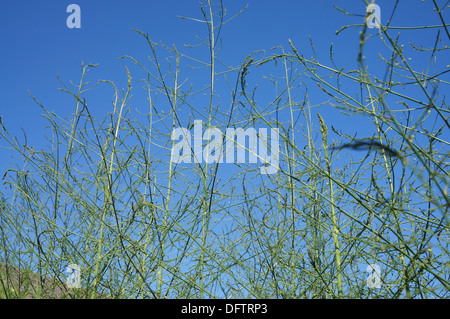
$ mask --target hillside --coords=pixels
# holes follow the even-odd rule
[[[14,266],[0,263],[0,299],[81,299],[85,299],[89,291],[83,288],[77,289],[69,289],[63,281],[65,279],[56,279],[49,276],[41,276],[40,274]],[[101,298],[100,294],[96,297]]]

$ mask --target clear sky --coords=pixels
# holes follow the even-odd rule
[[[57,75],[67,84],[70,80],[78,84],[81,72],[81,63],[99,63],[100,67],[91,72],[90,80],[107,79],[126,85],[125,65],[130,66],[130,61],[118,60],[120,56],[126,55],[143,58],[150,53],[143,38],[130,28],[138,29],[149,34],[153,40],[170,46],[174,44],[179,48],[188,43],[196,43],[196,35],[204,37],[206,32],[204,24],[178,18],[180,16],[202,19],[198,1],[175,0],[155,1],[151,0],[113,1],[96,0],[92,1],[81,0],[77,1],[46,0],[42,1],[8,1],[3,3],[0,15],[1,60],[0,71],[0,90],[1,94],[0,113],[9,130],[19,133],[22,126],[29,135],[27,140],[32,144],[44,141],[43,127],[47,125],[41,110],[28,94],[27,89],[47,108],[63,115],[70,115],[74,104],[69,104],[65,94],[56,90],[61,87]],[[365,14],[365,6],[362,0],[334,1],[309,1],[287,0],[279,1],[259,0],[239,1],[223,1],[229,17],[240,11],[248,4],[248,9],[240,16],[226,25],[221,34],[223,45],[221,57],[228,64],[239,65],[247,55],[256,50],[265,50],[270,54],[270,48],[281,45],[289,52],[288,38],[307,58],[312,56],[309,37],[314,41],[315,49],[320,61],[329,61],[329,47],[333,42],[337,64],[349,68],[357,68],[356,55],[358,51],[358,28],[351,28],[337,36],[335,32],[345,25],[360,24],[363,17],[345,15],[334,8],[333,4],[353,14]],[[409,6],[407,1],[400,1],[391,25],[400,26],[424,25],[435,20],[430,11],[419,9],[432,7],[432,1],[418,2],[413,6]],[[81,9],[81,29],[69,29],[66,25],[67,14],[66,9],[70,3],[77,3]],[[386,21],[391,16],[394,0],[378,0],[382,13],[382,21]],[[381,41],[375,38],[365,52],[369,58],[386,49]],[[424,35],[423,44],[427,45],[434,41],[427,32],[414,32],[414,37]],[[403,42],[408,43],[408,33],[403,32]],[[0,150],[1,162],[5,163],[4,150]],[[321,97],[311,103],[321,103],[325,99]],[[98,108],[108,108],[108,105],[99,105]]]

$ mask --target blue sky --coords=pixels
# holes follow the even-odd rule
[[[207,60],[208,52],[204,49],[185,49],[183,44],[197,44],[196,34],[204,39],[206,34],[205,24],[179,18],[179,16],[202,19],[198,1],[176,0],[157,1],[149,0],[115,1],[95,0],[81,0],[73,1],[48,0],[44,1],[9,1],[3,4],[0,19],[1,59],[0,72],[0,115],[7,129],[22,140],[21,127],[27,134],[28,144],[38,148],[48,144],[45,139],[48,122],[42,116],[42,109],[28,96],[27,90],[48,109],[64,117],[74,112],[74,101],[66,94],[57,90],[61,87],[56,75],[66,84],[80,82],[81,64],[100,64],[89,72],[88,80],[94,83],[100,79],[115,81],[119,88],[126,87],[126,66],[130,69],[132,78],[137,81],[143,75],[131,61],[117,58],[127,55],[143,60],[151,53],[142,36],[131,30],[133,28],[148,33],[154,42],[161,42],[169,46],[175,45],[179,50]],[[365,5],[363,0],[308,1],[290,0],[275,1],[263,0],[236,1],[224,0],[228,18],[248,6],[248,9],[240,16],[226,24],[221,32],[223,47],[219,56],[225,64],[239,66],[250,53],[264,49],[269,56],[273,47],[282,46],[286,52],[291,52],[288,42],[290,38],[300,53],[309,58],[313,56],[310,44],[310,38],[314,43],[314,49],[320,63],[332,66],[329,57],[331,42],[335,51],[335,63],[348,69],[358,69],[357,56],[359,45],[359,33],[365,12]],[[356,133],[362,138],[371,132],[366,125],[371,121],[355,116],[351,122],[328,104],[329,97],[312,85],[308,91],[312,105],[326,103],[319,109],[327,124],[352,135]],[[405,27],[437,24],[436,14],[432,12],[433,1],[403,1],[399,3],[390,26]],[[402,30],[400,42],[405,44],[407,54],[418,71],[426,71],[428,60],[418,57],[408,46],[410,40],[429,48],[433,46],[437,30],[414,30],[410,32]],[[376,35],[368,41],[364,53],[370,73],[383,77],[385,68],[377,55],[391,52],[377,35],[377,29],[369,29],[368,34]],[[90,100],[94,112],[101,116],[111,111],[112,89],[100,86]],[[66,25],[67,14],[66,9],[70,3],[77,3],[81,9],[81,29],[69,29]],[[375,1],[381,8],[382,23],[386,23],[391,14],[395,1],[389,0]],[[0,172],[14,162],[9,157],[9,152],[0,140]],[[137,89],[131,102],[132,108],[145,110],[145,95]],[[219,84],[215,102],[229,106],[229,91]],[[437,62],[440,69],[449,63],[448,53],[443,52]],[[261,89],[258,96],[262,103],[267,103],[273,95]],[[194,73],[185,72],[193,83],[208,82]],[[403,93],[425,99],[421,91],[407,90]],[[337,36],[335,32],[345,25],[357,25],[342,32]],[[334,8],[333,4],[349,12],[360,16],[346,15]],[[164,51],[160,49],[161,61],[166,57]],[[442,29],[440,37],[447,40]],[[446,1],[437,1],[441,6]],[[297,96],[301,101],[301,90]]]
[[[81,29],[70,29],[65,25],[68,14],[66,10],[71,1],[10,1],[3,4],[0,22],[0,37],[2,41],[0,76],[0,84],[2,95],[0,114],[10,131],[20,132],[21,126],[29,134],[28,140],[32,145],[44,141],[43,127],[47,124],[40,109],[28,95],[28,90],[47,108],[63,115],[70,115],[73,106],[64,94],[56,90],[61,87],[57,75],[66,83],[79,81],[82,62],[101,64],[91,74],[90,80],[105,79],[115,81],[120,86],[126,84],[125,64],[131,68],[129,61],[117,60],[119,56],[128,55],[143,59],[149,52],[144,39],[130,28],[135,28],[148,33],[155,42],[162,42],[169,46],[174,44],[179,48],[188,43],[196,43],[196,35],[204,37],[205,31],[204,24],[181,19],[176,16],[191,17],[201,19],[201,12],[197,1],[172,0],[168,1],[76,1],[81,9]],[[248,9],[241,16],[227,24],[222,31],[223,49],[220,56],[227,64],[239,65],[247,55],[256,50],[265,50],[270,54],[270,48],[281,45],[289,52],[288,38],[292,40],[297,49],[307,57],[312,56],[309,37],[313,40],[319,61],[329,61],[329,45],[334,42],[336,64],[355,69],[358,44],[358,28],[351,28],[339,34],[339,42],[335,32],[343,26],[362,23],[362,17],[345,15],[334,8],[333,4],[355,14],[364,14],[365,7],[362,0],[342,1],[280,1],[253,0],[247,1],[224,1],[229,17],[240,11],[248,4]],[[420,2],[410,7],[406,1],[400,1],[392,25],[401,26],[424,25],[436,20],[429,10],[420,10],[421,6],[428,8],[432,5],[431,1]],[[366,47],[366,59],[376,58],[376,54],[384,50],[384,44],[375,37]],[[379,1],[383,22],[387,20],[393,7],[393,1]],[[414,37],[423,34],[423,44],[428,45],[435,40],[426,31],[416,31]],[[402,36],[403,42],[408,43],[408,32],[404,32]],[[1,150],[1,163],[5,163],[5,152]],[[322,103],[324,98],[320,97],[312,103]],[[98,106],[99,110],[109,106]]]

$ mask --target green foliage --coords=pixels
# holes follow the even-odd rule
[[[136,30],[148,44],[150,56],[142,60],[126,56],[127,87],[120,91],[112,81],[99,81],[92,86],[86,78],[95,65],[83,65],[80,84],[74,89],[61,82],[63,91],[73,98],[74,116],[66,120],[49,111],[34,97],[50,124],[51,137],[48,149],[35,150],[11,135],[3,122],[0,136],[17,157],[17,167],[9,169],[3,177],[6,188],[1,198],[0,221],[2,258],[51,276],[61,283],[65,282],[64,268],[69,264],[80,264],[83,292],[75,297],[97,298],[103,293],[114,298],[449,298],[449,290],[449,142],[448,106],[442,94],[449,84],[445,79],[446,70],[429,75],[415,70],[398,39],[393,38],[389,26],[382,26],[378,35],[390,50],[387,55],[379,54],[387,75],[383,81],[368,73],[362,53],[370,36],[365,25],[358,26],[361,30],[358,69],[346,71],[335,64],[335,52],[330,47],[331,65],[321,64],[316,57],[308,59],[289,41],[289,52],[276,47],[269,56],[255,51],[238,67],[227,66],[221,59],[217,45],[221,29],[228,21],[221,1],[214,5],[209,1],[201,9],[207,28],[206,49],[208,60],[192,57],[176,48],[154,43],[148,34]],[[280,171],[275,175],[260,176],[259,166],[249,163],[175,164],[169,160],[174,143],[170,136],[174,127],[192,127],[194,119],[202,119],[207,128],[261,127],[279,128],[281,136]],[[87,92],[100,85],[112,86],[112,110],[101,119],[90,103]],[[368,264],[379,264],[382,270],[381,289],[369,289],[365,269]],[[371,136],[356,138],[348,128],[355,121],[363,121],[374,130]],[[347,117],[347,125],[332,123],[322,110],[323,104]],[[148,107],[144,112],[140,100],[133,104],[132,93],[137,84],[144,86]],[[189,71],[205,75],[206,84],[188,84]],[[318,86],[326,97],[313,96],[321,103],[313,105],[307,87]],[[436,46],[428,51],[413,48],[417,54],[438,55],[449,48]],[[257,85],[263,85],[265,94],[274,93],[268,103],[259,103]],[[0,289],[1,296],[19,298],[16,291]],[[228,88],[228,97],[218,96],[218,86]],[[168,53],[167,65],[162,63],[158,50]],[[131,74],[142,74],[142,80],[134,80]],[[139,105],[140,112],[134,111],[131,105]],[[425,98],[420,101],[417,91]]]

